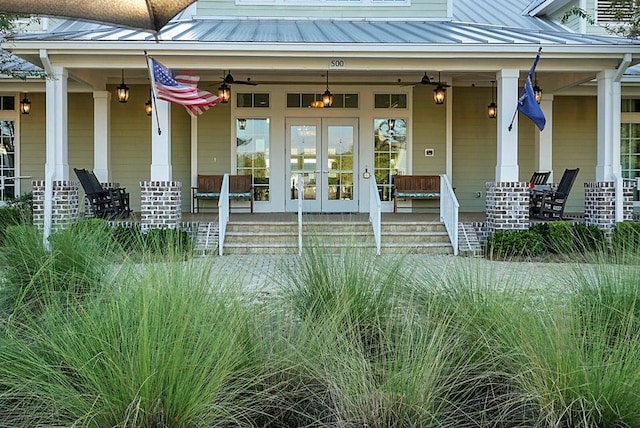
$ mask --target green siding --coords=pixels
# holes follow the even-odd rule
[[[430,1],[426,0],[413,0],[410,6],[398,5],[389,5],[379,6],[375,5],[355,6],[347,6],[315,5],[311,2],[304,4],[266,4],[262,6],[250,5],[236,5],[235,0],[200,0],[197,5],[197,14],[201,16],[210,16],[214,17],[227,16],[260,17],[302,17],[351,18],[437,18],[442,19],[447,18],[447,0]]]
[[[595,97],[576,97],[554,97],[553,161],[554,179],[556,183],[560,180],[565,169],[579,167],[580,171],[572,189],[569,200],[565,209],[566,212],[582,212],[584,208],[584,182],[595,181],[595,169],[597,161],[597,102]]]
[[[32,104],[31,114],[27,115],[20,115],[20,129],[21,133],[20,137],[21,175],[26,176],[31,176],[33,180],[44,180],[45,150],[45,125],[46,121],[45,98],[45,93],[30,93],[29,98]],[[30,180],[22,180],[22,192],[27,192],[31,191]]]
[[[453,105],[453,129],[452,133],[453,143],[453,160],[452,185],[456,190],[456,195],[460,203],[460,210],[464,212],[483,212],[485,208],[485,182],[494,181],[495,176],[496,154],[496,120],[487,118],[487,106],[491,101],[491,88],[472,88],[455,88],[454,96],[457,101]],[[482,197],[476,198],[476,192],[481,192]]]

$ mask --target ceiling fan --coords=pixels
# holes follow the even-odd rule
[[[222,84],[223,83],[228,85],[235,84],[241,84],[253,86],[257,86],[258,84],[253,82],[252,83],[248,77],[248,79],[243,81],[239,80],[235,80],[233,76],[231,75],[230,70],[229,70],[223,78],[223,80],[218,83]],[[224,70],[223,73],[224,75]]]
[[[402,85],[403,86],[427,85],[439,86],[443,88],[450,87],[450,85],[440,81],[440,72],[438,72],[438,81],[435,81],[427,75],[426,71],[423,77],[422,78],[419,82],[406,84]]]

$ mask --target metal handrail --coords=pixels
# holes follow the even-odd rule
[[[224,244],[226,232],[226,228],[229,220],[230,203],[229,198],[229,174],[224,174],[221,190],[218,203],[219,239],[218,243],[219,251],[219,255],[222,257],[224,249]]]
[[[376,248],[376,255],[381,255],[381,201],[374,174],[369,177],[370,183],[370,196],[369,219],[372,225]]]
[[[440,203],[440,221],[444,223],[453,248],[454,255],[458,256],[458,226],[459,204],[450,182],[446,174],[442,174],[440,182],[440,192],[441,196]]]
[[[297,182],[296,186],[297,190],[297,207],[298,229],[298,254],[302,256],[303,246],[303,241],[302,237],[303,233],[303,200],[304,196],[303,192],[304,186],[302,174],[297,174]]]

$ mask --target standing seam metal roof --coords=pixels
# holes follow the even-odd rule
[[[379,44],[567,44],[578,45],[613,45],[636,44],[640,41],[609,36],[580,34],[563,31],[541,30],[445,21],[379,21],[319,19],[307,20],[263,19],[212,19],[200,18],[187,21],[171,22],[157,35],[160,41],[247,43],[335,43],[356,44],[360,43]],[[15,40],[70,41],[154,41],[154,36],[146,32],[74,21],[69,21],[50,32],[17,35]]]

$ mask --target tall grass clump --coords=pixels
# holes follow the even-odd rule
[[[251,362],[254,355],[253,337],[248,328],[248,310],[234,290],[221,286],[216,290],[211,290],[210,273],[196,264],[166,263],[142,271],[138,268],[123,271],[112,286],[101,289],[80,305],[71,308],[49,307],[39,324],[30,324],[23,334],[6,334],[0,344],[0,427],[60,426],[105,427],[212,427],[241,426],[250,408],[247,401],[255,377]]]
[[[68,229],[52,234],[49,238],[50,248],[45,247],[41,231],[30,225],[9,226],[6,231],[5,244],[0,250],[0,262],[2,266],[2,309],[6,312],[12,312],[16,310],[26,310],[36,313],[49,298],[72,299],[79,298],[100,285],[112,261],[112,247],[107,224],[101,220],[95,220],[90,223],[79,223]]]
[[[295,394],[280,397],[280,426],[287,420],[297,420],[300,426],[365,426],[374,427],[403,426],[458,426],[463,419],[457,412],[455,398],[469,381],[463,366],[466,354],[458,334],[455,320],[433,301],[423,308],[425,301],[414,300],[412,266],[406,265],[402,256],[377,257],[352,248],[336,255],[315,247],[307,250],[298,265],[290,264],[283,271],[283,306],[290,309],[290,323],[281,342],[277,341],[271,350],[280,368],[276,379],[282,385],[294,385]],[[306,394],[303,405],[293,399]]]

